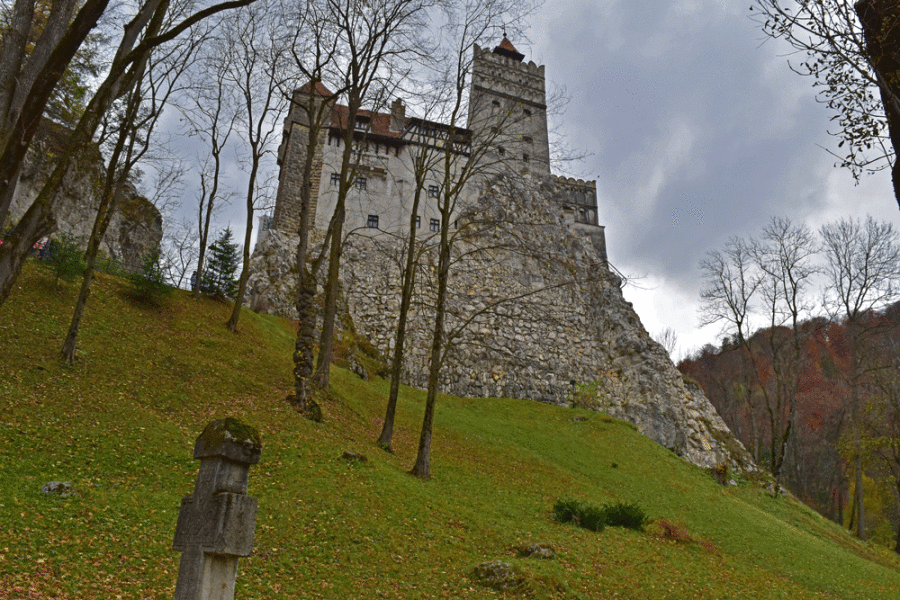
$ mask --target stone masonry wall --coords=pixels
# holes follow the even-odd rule
[[[494,186],[469,212],[468,229],[476,231],[456,244],[456,257],[466,256],[454,268],[450,286],[453,291],[448,307],[448,330],[454,341],[442,374],[442,391],[468,397],[517,397],[564,405],[575,403],[633,423],[639,431],[695,464],[706,467],[726,463],[753,470],[752,461],[699,389],[685,383],[662,347],[650,338],[633,308],[622,296],[619,279],[608,270],[588,239],[566,228],[560,207],[552,199],[557,190],[549,183],[528,179],[524,184],[508,181]],[[357,332],[368,337],[387,357],[392,347],[399,297],[403,242],[353,237],[345,250],[343,273],[344,295]],[[275,231],[253,257],[251,287],[258,306],[291,317],[292,291],[290,256],[296,241]],[[427,375],[434,284],[432,255],[426,252],[418,277],[403,377],[411,386],[424,387]]]

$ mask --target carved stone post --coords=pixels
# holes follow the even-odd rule
[[[233,418],[229,418],[209,423],[196,441],[193,458],[201,460],[193,494],[183,498],[176,528],[173,547],[182,553],[174,600],[233,600],[238,558],[252,554],[258,500],[247,496],[249,466],[259,461],[261,450],[260,436],[255,429]]]

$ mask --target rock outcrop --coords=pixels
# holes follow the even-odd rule
[[[127,266],[139,266],[144,256],[159,245],[162,238],[162,216],[152,203],[129,187],[112,218],[100,250],[109,257]],[[54,202],[56,208],[57,231],[74,236],[86,245],[91,233],[99,205],[99,183],[102,177],[103,161],[98,149],[94,148],[83,153],[76,161],[76,166],[65,179]],[[18,221],[36,198],[54,165],[53,157],[62,151],[67,131],[61,126],[45,121],[23,167],[10,208],[7,224]]]
[[[662,347],[649,336],[632,306],[622,297],[621,279],[611,272],[588,239],[567,229],[561,210],[551,199],[555,191],[550,183],[527,179],[525,184],[509,181],[497,183],[460,218],[460,231],[472,231],[455,244],[457,262],[452,273],[447,329],[453,341],[442,372],[442,391],[467,397],[512,397],[591,408],[633,423],[639,431],[695,464],[708,468],[726,464],[753,471],[753,462],[698,387],[685,382]],[[355,236],[347,243],[342,270],[344,298],[357,333],[365,335],[385,356],[392,350],[399,302],[400,274],[404,244],[394,239]],[[253,308],[296,319],[292,305],[296,274],[292,259],[297,240],[272,230],[254,252],[250,285]],[[426,251],[420,264],[416,296],[410,322],[403,377],[411,386],[424,387],[427,377],[434,288],[434,253]]]

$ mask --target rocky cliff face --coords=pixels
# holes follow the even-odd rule
[[[586,237],[568,230],[557,204],[549,200],[556,192],[550,183],[531,180],[524,184],[508,181],[497,184],[463,217],[461,229],[475,232],[461,237],[455,249],[458,260],[451,278],[452,295],[448,308],[448,331],[453,343],[442,372],[442,391],[468,397],[507,396],[596,409],[634,424],[639,431],[693,463],[706,467],[728,464],[747,470],[754,469],[749,455],[728,429],[700,389],[685,382],[661,346],[648,336],[632,306],[621,294],[621,280],[613,275]],[[351,239],[345,251],[343,273],[344,297],[357,332],[366,336],[387,356],[393,347],[404,243],[392,240],[359,236]],[[296,272],[291,263],[297,240],[273,230],[253,255],[250,287],[255,308],[295,318],[292,306]],[[426,383],[433,309],[433,253],[426,251],[421,262],[403,373],[407,383],[422,388]]]
[[[126,265],[139,266],[144,256],[159,245],[162,238],[162,217],[154,205],[132,189],[128,189],[112,218],[100,250],[110,257]],[[72,235],[86,244],[91,233],[99,205],[99,184],[102,174],[103,162],[99,152],[95,149],[77,158],[77,167],[66,177],[55,201],[58,231]],[[38,195],[53,165],[52,156],[61,151],[66,133],[64,129],[51,123],[45,123],[30,151],[17,185],[7,223],[18,221]]]

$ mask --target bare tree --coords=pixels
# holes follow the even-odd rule
[[[675,359],[675,353],[678,344],[677,333],[673,327],[666,327],[655,335],[653,337],[666,351],[670,358],[674,361]]]
[[[436,289],[425,409],[415,464],[409,473],[424,480],[430,478],[430,454],[435,409],[440,375],[451,339],[460,333],[448,335],[446,319],[448,295],[455,242],[469,230],[467,223],[474,224],[479,220],[466,213],[466,204],[479,195],[477,188],[487,178],[510,171],[510,160],[521,169],[520,159],[527,163],[530,154],[517,152],[521,138],[511,125],[526,113],[515,99],[482,96],[472,97],[468,94],[470,77],[474,79],[473,67],[477,41],[493,32],[496,37],[496,19],[503,15],[507,20],[507,27],[516,25],[531,9],[530,3],[481,2],[474,0],[464,0],[446,8],[447,25],[444,36],[449,46],[447,66],[440,72],[441,88],[447,99],[440,119],[446,125],[440,133],[442,140],[438,169],[435,175],[438,181],[437,202],[440,218],[436,247],[437,262],[431,285]],[[533,165],[525,164],[526,172]],[[467,144],[466,153],[460,151]]]
[[[248,175],[246,197],[246,224],[243,248],[243,261],[232,313],[226,325],[232,332],[236,331],[250,270],[250,247],[254,221],[253,217],[260,186],[258,179],[260,167],[265,157],[271,153],[271,143],[278,131],[277,119],[284,109],[287,100],[281,95],[282,59],[283,49],[278,42],[275,21],[267,16],[269,6],[263,2],[255,6],[235,11],[226,21],[228,29],[225,52],[232,55],[226,77],[236,97],[235,113],[244,144],[247,149],[246,164]]]
[[[761,239],[746,241],[734,238],[726,244],[724,254],[717,251],[710,252],[700,265],[705,281],[701,294],[702,324],[723,323],[739,350],[743,364],[742,372],[752,374],[753,382],[745,381],[735,390],[745,403],[756,439],[755,406],[754,398],[760,395],[768,420],[770,470],[775,478],[774,494],[778,494],[782,479],[785,457],[795,423],[797,389],[803,354],[802,319],[811,311],[807,290],[811,277],[817,272],[814,265],[815,243],[809,228],[794,225],[787,219],[773,218],[763,231]],[[768,327],[766,333],[753,335],[751,324],[755,316]],[[764,377],[763,373],[771,367],[775,377]]]
[[[823,226],[820,232],[826,259],[825,270],[827,281],[825,307],[833,317],[843,319],[849,332],[850,358],[849,384],[851,392],[850,405],[854,471],[857,536],[861,539],[866,538],[861,439],[861,414],[860,387],[864,373],[862,343],[866,333],[864,317],[871,311],[882,307],[896,298],[898,293],[897,281],[900,275],[900,237],[890,223],[878,223],[870,216],[863,222],[845,219]]]
[[[326,128],[331,122],[332,114],[338,95],[344,92],[343,87],[331,92],[322,82],[328,78],[339,55],[340,38],[327,24],[327,2],[307,2],[301,6],[285,0],[286,4],[280,12],[283,16],[284,46],[290,49],[292,68],[307,83],[295,91],[285,93],[291,100],[285,131],[286,140],[279,156],[279,163],[293,159],[295,152],[299,154],[299,186],[288,183],[292,173],[287,169],[281,169],[275,219],[281,227],[295,228],[298,239],[295,257],[298,273],[298,283],[295,304],[298,316],[298,327],[293,355],[294,392],[287,399],[302,412],[313,415],[311,382],[314,366],[316,316],[315,297],[317,291],[316,275],[325,255],[324,248],[331,238],[328,233],[318,257],[309,265],[309,245],[310,229],[314,226],[313,217],[314,195],[318,195],[318,182],[314,177],[325,141]],[[295,122],[306,129],[306,137],[291,135]],[[289,214],[285,207],[297,204],[297,215]]]
[[[80,291],[66,338],[61,351],[62,358],[68,364],[73,364],[76,354],[77,338],[84,309],[88,299],[98,251],[126,185],[136,164],[141,160],[153,143],[151,137],[170,96],[175,92],[178,80],[192,60],[195,46],[191,45],[185,47],[171,48],[167,54],[148,58],[146,71],[137,74],[140,80],[127,96],[118,114],[115,140],[107,166],[101,193],[99,206],[85,255],[86,266]]]
[[[175,287],[181,288],[186,280],[188,272],[194,269],[199,251],[195,245],[195,227],[193,223],[184,220],[167,228],[167,234],[164,238],[163,251],[163,258],[166,277]]]
[[[821,101],[834,111],[838,129],[830,133],[840,139],[838,147],[843,149],[843,155],[837,155],[841,166],[849,168],[857,180],[862,173],[891,168],[895,197],[900,204],[900,174],[894,157],[900,138],[900,87],[896,74],[900,67],[900,57],[895,53],[900,41],[900,3],[896,0],[860,0],[854,4],[841,0],[818,0],[806,2],[779,0],[755,0],[751,10],[766,35],[784,40],[803,56],[789,66],[794,72],[813,78]]]
[[[419,256],[425,247],[417,244],[420,214],[419,207],[428,182],[440,181],[433,195],[439,199],[441,229],[449,228],[461,198],[474,180],[497,168],[496,159],[489,156],[490,150],[496,146],[499,138],[506,133],[508,122],[517,119],[511,111],[494,123],[478,125],[487,126],[486,135],[477,140],[473,139],[472,132],[463,126],[465,116],[469,113],[467,77],[471,77],[475,48],[478,41],[498,34],[498,22],[513,27],[529,9],[527,5],[510,3],[504,0],[493,0],[485,2],[461,2],[445,5],[447,21],[441,38],[445,44],[438,50],[432,52],[433,61],[428,63],[431,75],[417,101],[424,109],[424,121],[408,134],[418,142],[411,161],[414,190],[406,238],[405,263],[401,270],[402,285],[397,328],[391,365],[391,384],[384,422],[378,442],[381,447],[390,450],[405,347],[408,316],[414,290]],[[420,454],[430,451],[430,430],[433,414],[427,406],[422,438],[428,436],[426,450],[420,440]],[[442,320],[441,310],[446,298],[440,296],[440,278],[439,274],[436,320]],[[452,244],[451,235],[444,236],[443,231],[436,245]],[[436,326],[432,344],[442,335]],[[417,462],[419,472],[431,468],[421,465]],[[436,363],[439,369],[443,358]],[[446,125],[435,126],[435,121]],[[442,267],[450,269],[449,262]]]
[[[0,304],[5,301],[32,245],[39,238],[52,232],[56,226],[53,205],[57,197],[56,192],[70,168],[73,158],[89,144],[103,116],[115,100],[132,89],[139,80],[149,53],[155,48],[173,40],[207,18],[225,10],[250,4],[254,0],[234,0],[205,7],[169,27],[165,27],[169,6],[169,0],[148,0],[137,6],[135,15],[125,26],[105,79],[98,86],[67,143],[66,148],[56,159],[56,165],[38,196],[0,247]],[[63,71],[105,9],[107,0],[87,0],[52,50],[44,68],[39,72],[18,117],[12,120],[0,144],[0,198],[5,198],[9,187],[16,184],[15,178],[47,102]]]
[[[775,217],[764,229],[760,240],[753,243],[752,252],[760,278],[761,302],[769,332],[761,341],[775,376],[769,385],[765,385],[760,376],[758,380],[769,418],[770,444],[770,467],[776,483],[775,494],[782,482],[785,456],[795,425],[799,379],[803,365],[805,336],[801,322],[813,310],[807,291],[811,277],[818,272],[813,260],[816,253],[816,245],[812,232],[803,225],[795,226],[789,220]]]
[[[227,147],[236,122],[236,115],[225,80],[231,65],[232,54],[224,51],[225,42],[221,38],[217,38],[203,48],[203,55],[197,63],[199,67],[192,74],[192,92],[178,106],[188,125],[187,135],[202,140],[208,152],[203,159],[199,171],[199,196],[197,200],[197,220],[196,231],[199,242],[196,268],[197,284],[192,287],[193,298],[198,298],[200,293],[199,282],[204,271],[212,218],[221,201],[227,202],[229,196],[220,191],[222,175],[222,153]]]
[[[329,228],[330,240],[326,278],[323,319],[314,379],[318,388],[327,389],[332,355],[342,252],[347,198],[352,186],[356,186],[360,157],[371,123],[359,119],[365,102],[373,114],[383,105],[391,93],[407,75],[415,58],[426,52],[429,45],[423,35],[427,28],[427,10],[438,0],[378,0],[364,5],[336,0],[325,0],[337,47],[344,53],[337,62],[338,86],[345,90],[346,110],[340,111],[342,155],[337,196]]]
[[[37,130],[41,115],[69,64],[106,9],[109,0],[87,0],[72,19],[77,4],[75,0],[63,0],[53,3],[40,37],[36,40],[31,39],[32,26],[35,19],[35,0],[17,0],[13,7],[12,15],[3,33],[0,49],[0,227],[3,226],[25,155]],[[26,51],[29,43],[35,44],[30,53]]]

